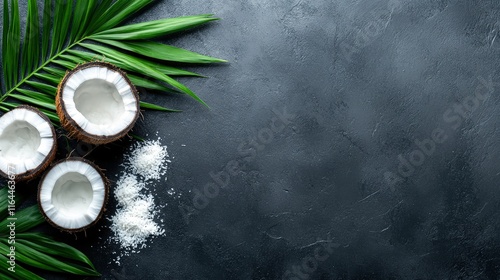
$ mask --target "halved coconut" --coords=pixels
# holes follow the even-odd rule
[[[39,184],[38,197],[38,203],[42,213],[49,223],[60,230],[72,233],[82,231],[95,224],[101,217],[105,210],[105,206],[107,202],[109,194],[109,183],[101,170],[94,164],[82,158],[68,158],[57,163],[44,175]]]
[[[40,111],[34,107],[22,105],[4,114],[0,119],[0,176],[18,181],[23,181],[32,179],[39,175],[48,167],[55,157],[57,143],[55,130],[49,119]]]
[[[56,100],[57,112],[63,126],[71,136],[88,143],[97,144],[106,144],[119,139],[127,134],[135,123],[139,115],[139,98],[136,89],[124,72],[109,63],[99,62],[90,62],[79,66],[67,73],[59,85]]]

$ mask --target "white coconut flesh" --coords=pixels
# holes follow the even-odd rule
[[[82,129],[89,134],[97,136],[113,136],[118,134],[127,128],[135,119],[137,112],[137,100],[132,88],[125,78],[121,73],[105,67],[94,66],[80,70],[72,74],[67,80],[63,88],[62,99],[66,111],[70,118]]]
[[[11,175],[11,174],[18,175],[36,169],[42,165],[47,157],[50,153],[54,144],[54,137],[51,125],[37,113],[29,109],[23,108],[17,108],[7,113],[0,118],[0,168],[4,174]]]
[[[39,197],[41,207],[46,216],[55,224],[61,228],[71,230],[83,228],[89,225],[98,218],[103,207],[106,193],[104,180],[96,169],[87,163],[80,161],[64,161],[54,166],[45,176],[41,184]]]

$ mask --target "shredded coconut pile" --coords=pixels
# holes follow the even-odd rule
[[[161,235],[165,232],[161,225],[156,222],[159,212],[159,207],[155,205],[153,196],[150,192],[150,186],[155,180],[159,180],[167,172],[167,165],[170,161],[166,146],[162,146],[159,140],[151,140],[138,143],[132,147],[130,151],[125,155],[125,161],[123,165],[125,170],[118,180],[114,189],[114,195],[118,203],[118,208],[114,216],[110,219],[112,223],[111,228],[114,234],[113,241],[119,244],[123,251],[116,257],[115,262],[119,264],[122,256],[137,252],[141,249],[147,247],[146,242],[152,237]]]
[[[117,211],[116,215],[112,219],[113,224],[111,228],[116,235],[116,238],[120,241],[120,245],[125,248],[136,249],[140,244],[144,245],[148,237],[153,236],[164,234],[164,231],[153,219],[158,212],[155,208],[153,197],[150,195],[144,195],[139,192],[144,188],[145,184],[137,181],[136,176],[132,175],[125,175],[118,183],[115,192],[115,196],[118,200],[118,204],[123,207]]]
[[[140,191],[145,188],[145,184],[137,182],[137,176],[133,175],[128,175],[124,174],[117,183],[117,185],[114,191],[115,192],[115,196],[118,202],[118,205],[124,207],[129,207],[140,195]]]
[[[168,159],[168,154],[165,146],[161,146],[159,139],[154,141],[146,141],[141,143],[133,150],[128,158],[128,164],[131,169],[132,173],[137,174],[142,177],[147,181],[152,179],[159,180],[161,176],[165,175],[167,168],[167,162],[171,162]]]

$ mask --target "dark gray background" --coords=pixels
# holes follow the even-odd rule
[[[166,236],[158,238],[139,254],[122,259],[121,266],[110,263],[115,247],[101,245],[110,234],[105,220],[85,238],[68,236],[53,231],[55,237],[69,242],[88,254],[106,279],[281,279],[285,273],[314,255],[316,249],[326,244],[331,250],[315,269],[282,279],[500,279],[500,222],[498,180],[500,88],[496,88],[458,123],[444,120],[443,114],[474,94],[482,79],[500,82],[497,68],[500,52],[499,27],[500,4],[496,1],[389,0],[297,0],[285,1],[251,0],[225,1],[174,0],[157,2],[132,22],[201,13],[214,13],[223,20],[164,41],[171,44],[229,60],[227,65],[190,68],[210,77],[206,79],[181,79],[211,106],[210,110],[183,96],[167,96],[152,93],[144,95],[147,100],[185,110],[177,115],[147,111],[134,132],[154,138],[157,131],[167,145],[172,160],[167,182],[156,185],[156,203],[166,206],[161,215],[165,220]],[[387,171],[398,175],[399,154],[406,158],[419,147],[414,142],[430,138],[437,127],[447,136],[412,174],[391,187],[383,177]],[[237,160],[241,167],[227,186],[202,209],[193,204],[196,192],[212,181],[210,172],[220,172],[231,160]],[[121,153],[131,142],[125,141],[122,149],[115,146],[100,148],[89,157],[108,169],[109,178],[116,179]],[[276,112],[284,109],[294,116],[293,121],[270,139],[265,139]],[[180,199],[166,193],[170,187],[182,195]],[[113,213],[115,201],[111,199],[108,216]],[[257,150],[249,145],[252,139],[259,142]]]

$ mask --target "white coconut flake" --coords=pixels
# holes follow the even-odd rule
[[[112,221],[113,223],[111,228],[120,242],[121,247],[128,249],[145,248],[147,239],[153,236],[163,235],[164,231],[154,220],[154,216],[159,212],[155,208],[153,197],[151,195],[147,196],[140,195],[127,206],[118,210]]]
[[[134,201],[140,196],[140,191],[145,188],[145,184],[137,182],[137,176],[129,174],[124,174],[117,183],[117,187],[115,189],[115,196],[118,202],[118,206],[127,207],[131,206]]]
[[[161,145],[160,139],[139,142],[132,147],[124,157],[124,171],[117,181],[114,191],[114,195],[117,201],[118,208],[114,216],[110,219],[112,223],[111,229],[114,235],[112,241],[120,245],[122,251],[113,259],[116,264],[120,265],[120,258],[131,254],[140,252],[140,250],[148,247],[148,243],[154,237],[164,235],[163,220],[158,218],[161,207],[155,205],[154,197],[151,193],[154,183],[158,182],[166,173],[168,165],[170,162],[166,146]]]
[[[159,140],[151,140],[147,141],[141,142],[136,145],[128,158],[128,165],[132,173],[136,174],[141,177],[146,181],[154,179],[155,180],[159,180],[161,176],[165,175],[167,168],[167,163],[169,163],[166,146],[162,146]]]

